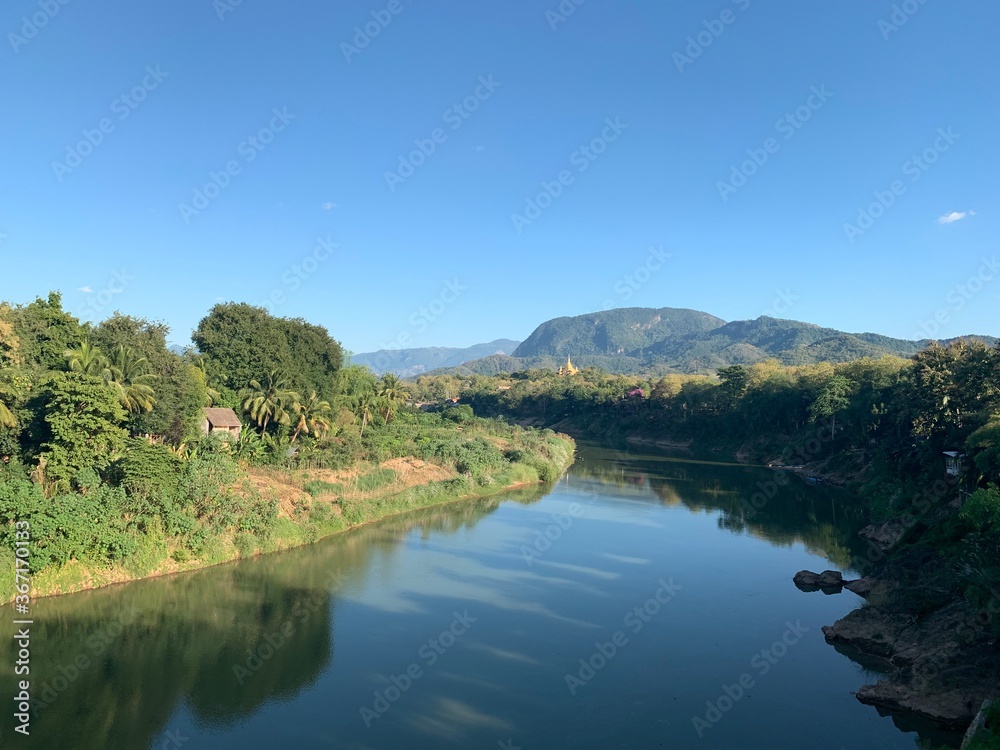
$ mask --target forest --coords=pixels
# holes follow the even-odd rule
[[[915,603],[922,608],[961,595],[986,609],[995,629],[1000,630],[1000,578],[1000,349],[981,342],[961,340],[927,347],[909,359],[890,355],[847,362],[785,366],[774,360],[722,368],[712,375],[673,374],[654,377],[611,375],[589,367],[567,378],[545,368],[493,376],[425,376],[414,381],[415,397],[427,400],[458,397],[481,415],[552,427],[576,436],[686,447],[697,455],[730,455],[749,463],[795,468],[820,481],[843,485],[861,499],[873,523],[903,519],[906,534],[896,549],[897,558],[918,551],[930,554],[907,568],[909,574],[921,577],[921,595],[934,600]],[[856,567],[863,573],[874,565],[860,559]]]
[[[376,378],[368,368],[350,364],[340,344],[323,328],[299,319],[276,318],[263,309],[240,303],[217,304],[201,321],[188,348],[167,347],[167,326],[117,313],[97,324],[83,323],[64,310],[58,292],[24,305],[0,304],[0,531],[6,556],[14,553],[17,522],[29,522],[35,589],[48,594],[194,567],[299,544],[392,513],[461,496],[489,494],[508,486],[554,479],[572,461],[572,442],[549,431],[527,431],[498,420],[476,419],[468,406],[444,405],[431,411],[413,408],[405,385],[392,373]],[[206,408],[233,410],[241,427],[238,434],[207,430]],[[11,581],[0,592],[0,601],[12,597]]]

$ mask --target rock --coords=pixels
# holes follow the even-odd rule
[[[870,577],[864,577],[860,579],[851,581],[844,582],[844,588],[862,597],[867,599],[878,584],[878,581]]]
[[[811,587],[815,590],[818,589],[820,576],[816,573],[807,570],[803,570],[795,574],[793,581],[797,587]]]
[[[896,643],[900,633],[910,620],[906,616],[892,615],[876,607],[869,606],[862,609],[855,610],[831,626],[821,628],[827,641],[844,643],[852,646],[867,654],[888,658],[896,654]]]
[[[842,574],[836,571],[825,571],[819,574],[806,570],[797,573],[793,578],[795,584],[801,591],[812,592],[821,590],[827,594],[839,593],[845,584]]]
[[[842,588],[844,584],[844,580],[842,575],[840,572],[827,570],[820,574],[818,585],[822,588]]]
[[[863,687],[856,695],[861,702],[889,710],[913,713],[950,727],[964,728],[972,721],[983,702],[1000,694],[997,678],[1000,673],[1000,659],[989,627],[976,617],[976,611],[964,601],[956,601],[919,618],[911,614],[870,605],[857,610],[823,630],[826,639],[834,644],[850,646],[860,657],[844,651],[854,660],[864,664],[864,655],[881,657],[890,671],[887,677],[876,684]]]
[[[909,685],[886,681],[882,681],[874,685],[865,686],[858,691],[857,697],[860,702],[886,709],[914,713],[943,725],[956,728],[965,728],[974,720],[984,699],[981,689],[964,687],[930,693],[918,690]]]
[[[867,526],[859,532],[859,536],[872,542],[884,551],[888,550],[896,546],[906,533],[909,527],[902,519],[893,519],[884,523]]]

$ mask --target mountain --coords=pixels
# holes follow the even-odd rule
[[[494,341],[463,348],[434,347],[388,350],[353,355],[352,363],[367,366],[378,376],[386,372],[392,372],[401,377],[414,377],[433,369],[449,368],[461,365],[469,361],[496,355],[504,355],[512,353],[518,348],[520,342],[507,339],[499,339]]]
[[[513,353],[513,357],[561,356],[616,356],[640,350],[667,339],[693,334],[703,334],[719,327],[724,321],[706,313],[683,309],[620,308],[580,316],[556,318],[540,325]]]
[[[869,333],[848,333],[803,322],[763,317],[755,320],[728,322],[704,312],[670,308],[622,308],[572,317],[557,318],[543,323],[509,356],[491,356],[466,362],[450,371],[465,374],[491,374],[536,368],[555,368],[564,363],[568,355],[578,367],[594,366],[609,372],[625,373],[710,372],[734,364],[750,364],[773,358],[790,365],[822,362],[843,362],[865,357],[879,357],[887,354],[909,357],[929,345],[931,340],[910,341]],[[987,336],[970,336],[991,345],[995,345],[999,339]]]

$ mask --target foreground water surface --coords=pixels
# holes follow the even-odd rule
[[[848,568],[863,518],[849,498],[793,479],[756,512],[745,502],[775,475],[770,472],[580,445],[579,460],[557,485],[400,516],[302,549],[186,574],[33,603],[32,697],[40,702],[28,739],[14,732],[11,710],[0,719],[3,747],[134,750],[270,748],[372,750],[442,748],[568,748],[680,748],[768,750],[856,750],[954,746],[957,738],[862,707],[850,692],[876,676],[826,644],[820,630],[861,603],[855,595],[802,594],[790,582],[798,569]],[[5,702],[15,694],[11,638],[0,642]],[[3,621],[16,619],[9,606],[0,608]]]

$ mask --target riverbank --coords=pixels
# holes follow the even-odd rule
[[[460,472],[446,462],[434,463],[412,456],[398,457],[377,463],[362,462],[343,470],[310,469],[288,470],[243,466],[240,478],[225,489],[233,499],[263,498],[276,515],[266,534],[256,535],[237,530],[207,537],[196,555],[177,540],[159,532],[141,539],[136,552],[123,564],[109,565],[74,559],[60,566],[50,566],[33,577],[31,598],[63,595],[133,581],[196,570],[240,559],[300,547],[392,516],[432,506],[495,495],[526,486],[555,481],[574,462],[575,442],[567,435],[551,434],[543,441],[544,448],[525,455],[523,448],[492,472]],[[0,604],[14,600],[13,588],[2,590]]]
[[[676,438],[659,431],[634,430],[620,438],[628,444],[653,447],[686,455],[714,455],[748,465],[761,465],[808,481],[872,495],[872,478],[882,477],[876,491],[890,500],[871,506],[876,521],[862,532],[868,551],[851,563],[864,576],[865,604],[823,630],[828,642],[839,651],[879,673],[879,679],[858,687],[857,700],[878,709],[927,720],[951,730],[963,730],[972,723],[983,704],[1000,699],[1000,654],[997,625],[1000,620],[1000,597],[990,594],[973,602],[960,571],[977,565],[958,541],[966,535],[960,523],[961,506],[958,484],[891,481],[867,464],[861,450],[825,450],[831,438],[827,432],[818,431],[813,442],[783,449],[781,439],[760,437],[740,443],[726,442],[712,446]],[[557,424],[570,428],[579,439],[594,433],[581,424],[563,420]],[[920,498],[910,514],[902,512],[900,503],[911,491]]]

